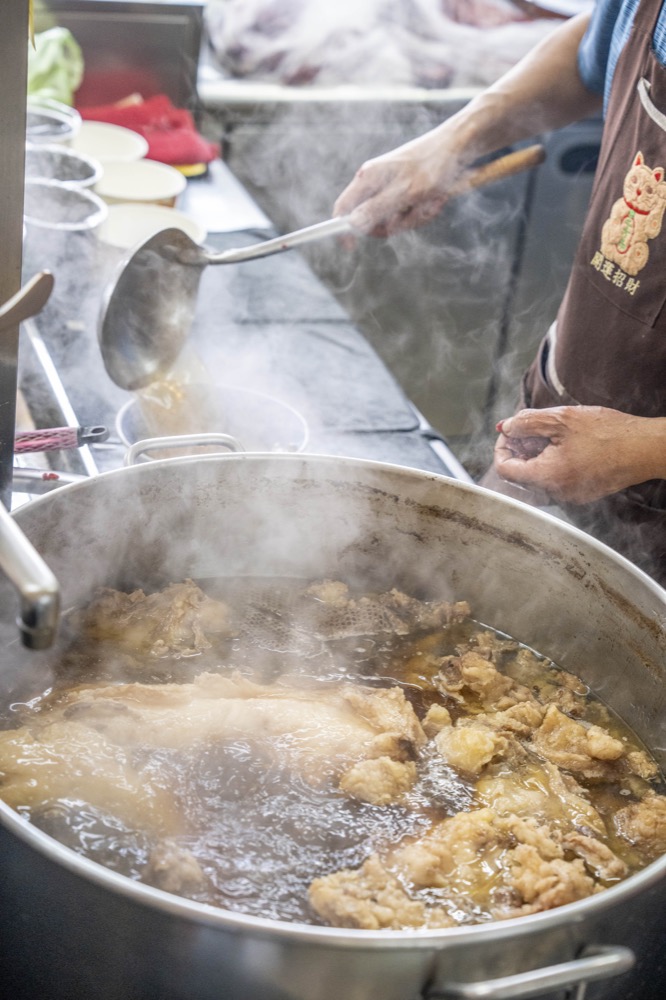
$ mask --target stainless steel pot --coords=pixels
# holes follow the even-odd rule
[[[666,751],[666,592],[609,549],[552,517],[486,491],[437,476],[369,462],[311,456],[246,454],[223,457],[174,459],[137,466],[54,491],[17,511],[16,520],[59,577],[66,606],[87,598],[96,584],[159,586],[176,579],[247,575],[344,578],[370,588],[398,585],[411,593],[470,600],[476,617],[548,654],[562,666],[576,669],[607,703],[617,710],[664,762]],[[197,904],[133,882],[71,852],[2,805],[0,833],[0,969],[7,998],[115,1000],[408,1000],[450,997],[518,997],[542,994],[564,1000],[571,985],[591,979],[586,996],[615,1000],[661,997],[664,978],[663,929],[666,912],[666,857],[604,893],[545,913],[479,926],[436,931],[385,932],[353,931],[260,920]],[[3,701],[24,700],[47,685],[55,651],[28,654],[15,642],[11,593],[6,592],[0,629],[6,641],[1,683]]]

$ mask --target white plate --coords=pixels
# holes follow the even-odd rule
[[[71,148],[79,152],[92,157],[104,164],[110,163],[127,162],[138,160],[145,156],[148,150],[148,144],[144,137],[138,133],[126,128],[107,123],[91,121],[83,121],[78,132],[71,141]]]
[[[207,235],[205,228],[195,219],[177,210],[156,205],[144,204],[118,204],[109,206],[108,216],[98,231],[99,238],[108,244],[121,249],[130,249],[148,239],[157,232],[169,228],[177,228],[183,230],[197,243],[203,243]]]

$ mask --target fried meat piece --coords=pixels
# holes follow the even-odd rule
[[[339,789],[352,798],[375,805],[382,806],[400,802],[416,782],[417,775],[416,764],[412,761],[397,761],[385,756],[361,761],[344,773],[339,783]]]
[[[74,622],[81,635],[88,639],[113,642],[121,651],[158,657],[170,655],[191,655],[210,647],[209,634],[233,635],[233,624],[230,610],[226,604],[209,598],[196,584],[189,580],[182,583],[172,584],[161,591],[147,595],[141,589],[128,593],[110,589],[102,589],[85,609],[74,616]]]
[[[632,773],[645,780],[650,781],[658,777],[659,771],[658,765],[654,759],[650,757],[646,751],[639,749],[631,749],[626,755],[626,762]]]
[[[436,681],[436,687],[443,694],[460,702],[471,695],[485,711],[502,711],[520,703],[537,703],[529,689],[511,677],[501,672],[489,658],[474,650],[469,650],[458,656],[447,656],[442,658],[439,675]]]
[[[446,707],[437,703],[433,703],[429,708],[425,716],[422,721],[422,727],[428,738],[434,737],[442,730],[452,725],[452,718],[450,713]]]
[[[314,880],[309,889],[309,901],[319,918],[331,926],[371,930],[454,926],[454,922],[442,908],[432,907],[427,909],[423,902],[410,897],[398,879],[386,869],[378,857],[372,856],[356,871],[343,870]]]
[[[205,875],[199,863],[191,852],[171,839],[165,839],[158,842],[152,850],[142,877],[143,881],[167,892],[185,896],[190,895],[203,887],[205,880]]]
[[[578,831],[605,836],[606,832],[603,820],[588,799],[585,792],[570,775],[565,774],[548,761],[539,761],[533,757],[528,757],[512,773],[480,778],[476,787],[479,801],[502,815],[513,814],[525,817],[533,817],[540,821],[565,832]]]
[[[426,738],[422,726],[400,687],[386,688],[365,687],[353,684],[345,684],[340,689],[340,695],[343,700],[353,711],[355,715],[367,722],[380,733],[394,735],[404,742],[405,752],[409,753],[425,744]],[[392,756],[397,755],[394,749]]]
[[[586,726],[566,716],[554,705],[550,705],[546,711],[542,724],[535,732],[532,738],[532,747],[537,753],[557,766],[591,780],[609,780],[618,773],[617,762],[624,757],[628,748],[625,743],[613,737],[599,726]]]
[[[588,836],[579,832],[572,832],[565,835],[562,842],[565,849],[580,857],[596,878],[606,881],[617,881],[627,876],[629,872],[627,865],[605,844],[596,838]]]
[[[400,689],[363,688],[353,685],[319,689],[256,684],[239,676],[202,673],[192,683],[151,685],[135,684],[74,688],[57,705],[63,716],[102,730],[109,740],[132,746],[179,749],[216,740],[243,736],[275,744],[275,752],[314,780],[327,770],[336,771],[358,760],[386,755],[400,760],[413,754],[414,746],[426,741],[417,717]]]
[[[128,750],[108,740],[104,734],[83,723],[61,719],[31,732],[27,727],[0,733],[0,796],[9,806],[35,808],[62,800],[77,799],[122,818],[128,827],[160,833],[177,833],[184,826],[176,801],[169,790],[136,767]]]
[[[486,765],[507,753],[510,744],[507,738],[487,727],[470,722],[444,728],[436,735],[434,742],[439,752],[447,764],[459,770],[474,774],[480,773]]]
[[[508,847],[508,839],[498,825],[500,821],[491,809],[477,809],[469,812],[461,812],[436,824],[426,835],[391,852],[389,859],[390,866],[416,888],[448,888],[458,886],[463,892],[473,886],[479,876],[483,877],[482,863],[492,851],[499,853],[499,845],[503,840]]]
[[[498,917],[511,917],[530,914],[554,908],[588,897],[597,890],[593,879],[587,874],[582,860],[567,861],[560,857],[544,859],[536,847],[528,844],[520,844],[509,853],[509,873],[505,881],[510,892],[505,897],[510,900],[513,893],[513,902],[500,904],[494,913]]]
[[[532,819],[513,816],[500,816],[491,809],[484,808],[457,814],[436,824],[427,834],[388,853],[386,857],[374,855],[357,871],[344,870],[316,880],[310,889],[310,902],[320,917],[335,926],[396,927],[431,926],[428,902],[423,908],[419,890],[436,890],[443,904],[447,898],[457,910],[480,908],[490,915],[501,918],[544,910],[586,897],[596,891],[596,884],[588,874],[582,859],[567,860],[557,834]],[[350,914],[358,913],[358,899],[363,900],[362,923],[350,924]],[[394,905],[383,908],[382,890]],[[436,920],[447,907],[443,905],[435,908]]]
[[[614,825],[619,836],[637,848],[645,858],[652,860],[666,852],[666,797],[650,791],[640,801],[630,804],[616,813],[614,817]]]
[[[313,606],[313,626],[319,635],[329,640],[355,636],[388,633],[406,635],[418,629],[437,628],[469,617],[470,609],[466,602],[451,603],[445,602],[422,602],[393,588],[389,593],[353,598],[346,584],[335,581],[325,580],[310,585],[305,592],[306,596],[314,598],[317,604]]]
[[[539,668],[540,659],[531,651],[520,649],[514,658],[510,668],[511,675],[530,684],[539,702],[546,706],[554,703],[562,712],[575,717],[583,715],[588,705],[589,689],[579,678],[567,671],[551,666],[545,671]]]
[[[482,713],[474,717],[476,722],[481,722],[486,726],[508,736],[523,738],[530,736],[541,724],[545,711],[543,707],[532,701],[518,703],[502,711]]]
[[[205,673],[189,684],[91,686],[73,689],[59,699],[44,716],[35,716],[28,727],[0,734],[0,795],[13,806],[36,806],[57,798],[76,797],[114,813],[133,826],[143,819],[147,828],[172,834],[184,826],[171,795],[133,768],[134,755],[157,750],[185,750],[218,740],[241,737],[254,739],[314,785],[335,782],[353,763],[377,757],[408,758],[414,754],[413,742],[426,740],[413,710],[399,689],[340,689],[319,690],[257,685],[243,679]],[[404,785],[412,770],[406,767],[398,784]]]

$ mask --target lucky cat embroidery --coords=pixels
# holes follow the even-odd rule
[[[651,168],[646,165],[642,153],[638,152],[631,168],[624,179],[623,196],[613,204],[611,215],[602,228],[601,249],[604,256],[620,266],[627,274],[634,276],[645,267],[649,256],[648,240],[656,237],[661,231],[664,212],[666,208],[666,186],[663,167]]]

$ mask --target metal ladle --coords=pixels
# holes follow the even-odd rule
[[[204,267],[210,264],[232,264],[272,255],[328,237],[353,232],[348,217],[339,217],[257,244],[213,253],[197,244],[181,230],[170,228],[157,233],[127,255],[120,263],[116,279],[107,289],[103,299],[98,332],[101,353],[108,374],[117,385],[128,391],[140,389],[164,376],[175,362],[189,334],[195,312],[199,284]],[[542,145],[533,145],[508,154],[466,172],[449,193],[450,198],[538,165],[546,156]]]

